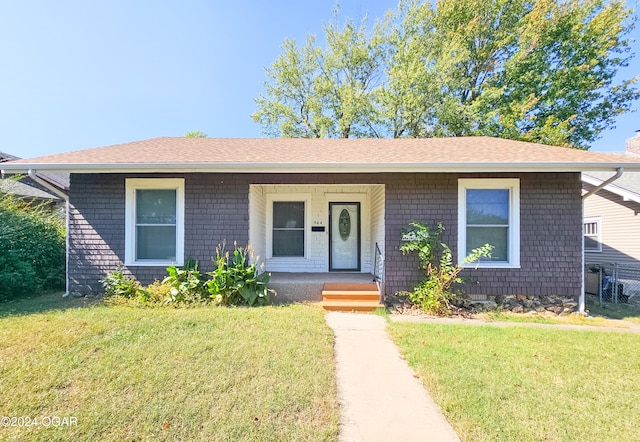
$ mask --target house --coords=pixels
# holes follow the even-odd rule
[[[582,174],[583,192],[588,193],[599,187],[599,190],[584,200],[584,235],[585,261],[590,269],[602,267],[609,276],[613,276],[615,266],[620,278],[626,281],[626,287],[622,291],[634,289],[640,295],[640,171],[626,171],[620,176],[611,181],[611,173],[599,171],[589,171]],[[627,141],[627,149],[624,154],[631,158],[640,158],[640,135]],[[587,293],[598,294],[598,277],[588,272],[585,284]]]
[[[581,172],[598,171],[612,174],[620,168],[640,171],[640,159],[488,137],[456,137],[427,139],[246,139],[160,138],[9,162],[2,169],[38,176],[50,172],[70,173],[68,259],[69,292],[79,294],[101,292],[99,279],[120,265],[144,284],[164,276],[166,265],[196,258],[207,271],[216,245],[222,242],[252,245],[268,271],[316,280],[379,273],[388,294],[410,289],[423,278],[415,256],[403,256],[399,249],[403,229],[412,221],[445,224],[444,241],[449,244],[460,263],[471,249],[489,242],[495,247],[491,258],[464,272],[476,282],[464,289],[475,297],[512,294],[538,296],[553,294],[577,299],[582,295],[583,264]]]
[[[28,201],[47,205],[52,210],[61,209],[65,201],[28,177],[6,177],[4,176],[0,178],[0,193],[9,194]],[[68,189],[68,182],[69,178],[68,174],[55,173],[43,174],[42,178],[47,181],[58,187]],[[20,158],[0,151],[0,168],[6,162],[20,159]]]

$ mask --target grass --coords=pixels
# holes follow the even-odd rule
[[[391,322],[388,329],[396,343],[463,440],[474,441],[640,441],[637,418],[640,413],[640,358],[640,340],[636,334],[592,331],[575,331],[528,327],[509,328],[489,326],[399,323]]]
[[[594,317],[588,317],[577,314],[573,314],[564,316],[537,314],[525,314],[497,311],[492,311],[475,315],[479,318],[492,322],[507,322],[528,323],[551,324],[584,325],[606,327],[625,327],[625,325],[615,321],[612,321],[602,316]]]
[[[0,440],[97,440],[108,441],[187,440],[191,441],[326,440],[338,439],[338,409],[333,352],[333,335],[325,324],[322,311],[318,306],[296,305],[282,307],[244,308],[142,309],[110,306],[52,296],[0,304],[0,416],[76,417],[77,427],[0,427]]]
[[[640,324],[640,309],[637,305],[620,303],[604,303],[600,306],[596,296],[587,296],[587,309],[589,310],[590,314],[615,319],[620,319],[638,324]]]

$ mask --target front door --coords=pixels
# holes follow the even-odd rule
[[[329,203],[329,212],[330,222],[329,236],[330,242],[329,249],[329,265],[330,271],[360,271],[360,203]]]

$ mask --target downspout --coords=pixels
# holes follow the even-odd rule
[[[28,169],[28,176],[34,181],[65,201],[65,292],[62,297],[65,297],[69,295],[69,245],[69,225],[70,221],[69,200],[69,195],[61,189],[52,185],[37,175],[37,171],[33,169]]]
[[[585,262],[584,239],[584,222],[582,222],[582,262],[581,271],[582,275],[581,282],[581,289],[578,306],[579,313],[584,313],[586,308],[585,287]],[[624,167],[620,167],[613,176],[603,182],[599,185],[590,190],[582,196],[582,220],[584,220],[584,200],[588,197],[596,193],[603,188],[621,177],[624,171]]]

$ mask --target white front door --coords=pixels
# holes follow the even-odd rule
[[[347,270],[360,271],[360,203],[329,203],[330,229],[329,234],[330,244],[329,267],[331,271],[343,271]]]

